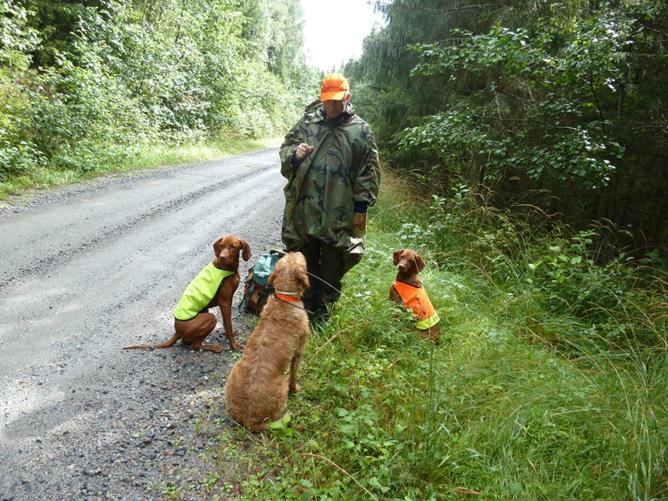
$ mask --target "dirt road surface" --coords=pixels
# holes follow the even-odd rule
[[[179,344],[167,350],[121,351],[125,344],[162,341],[172,335],[172,310],[186,285],[212,257],[212,241],[221,234],[236,233],[249,241],[253,257],[241,266],[242,278],[259,253],[279,244],[283,197],[277,149],[270,149],[223,160],[107,178],[40,195],[0,209],[0,452],[0,500],[88,499],[164,499],[173,485],[190,486],[177,494],[182,499],[207,499],[210,494],[201,483],[206,475],[225,481],[226,473],[209,464],[210,454],[203,454],[223,428],[233,426],[220,412],[224,378],[238,354],[229,351],[217,310],[218,326],[208,339],[226,346],[224,353],[192,352]],[[238,310],[243,286],[236,294],[232,320],[241,339],[246,340],[256,319]]]

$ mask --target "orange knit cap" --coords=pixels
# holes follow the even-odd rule
[[[322,102],[330,100],[343,100],[349,92],[350,87],[346,78],[342,75],[338,73],[333,73],[325,76],[323,79],[321,87],[320,101]]]

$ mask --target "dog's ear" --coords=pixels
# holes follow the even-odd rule
[[[418,254],[416,252],[415,257],[415,261],[417,268],[418,272],[420,272],[424,269],[425,265],[423,258]]]
[[[218,257],[220,256],[220,252],[222,251],[222,238],[220,238],[213,242],[213,247],[215,256]]]
[[[272,285],[274,284],[275,274],[275,272],[272,272],[269,276],[267,280],[268,283]]]
[[[404,249],[402,249],[395,251],[393,254],[393,262],[395,266],[398,265],[401,257],[402,252],[403,254]]]
[[[306,270],[304,269],[299,269],[298,273],[296,275],[296,279],[299,284],[305,289],[307,289],[310,287],[310,283],[308,275]]]
[[[242,239],[240,239],[240,240],[242,244],[242,257],[244,261],[248,261],[250,259],[251,255],[250,247],[246,241]]]

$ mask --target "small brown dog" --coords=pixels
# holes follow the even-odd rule
[[[393,261],[398,270],[395,280],[390,289],[390,299],[401,304],[413,311],[416,321],[416,327],[424,338],[433,340],[438,345],[440,341],[440,319],[418,277],[418,273],[424,269],[424,260],[416,251],[409,249],[402,249],[393,252]]]
[[[231,320],[232,299],[240,280],[238,270],[240,253],[246,262],[250,259],[251,253],[247,242],[235,236],[229,235],[218,238],[213,244],[215,257],[212,262],[205,266],[191,283],[187,287],[174,311],[175,323],[175,334],[168,340],[159,344],[142,344],[123,347],[126,349],[147,349],[171,347],[180,339],[193,350],[201,349],[218,353],[224,350],[219,344],[204,344],[204,339],[212,332],[216,325],[215,315],[208,312],[208,308],[219,307],[223,320],[225,333],[233,350],[242,347],[236,342]]]
[[[262,431],[273,421],[280,419],[287,411],[288,392],[297,392],[300,388],[297,382],[297,373],[309,331],[309,321],[301,299],[303,293],[309,286],[306,261],[301,252],[290,252],[280,259],[268,280],[276,291],[268,300],[262,311],[259,323],[247,342],[243,356],[232,368],[224,388],[225,401],[230,415],[237,421],[253,432]],[[289,381],[285,374],[289,366],[290,372]]]

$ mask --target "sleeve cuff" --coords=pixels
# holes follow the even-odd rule
[[[301,161],[297,159],[296,154],[293,154],[291,158],[291,164],[294,168],[298,167],[301,163]]]
[[[368,202],[364,201],[357,201],[359,202],[355,202],[354,212],[358,213],[363,213],[367,211],[368,206]]]

